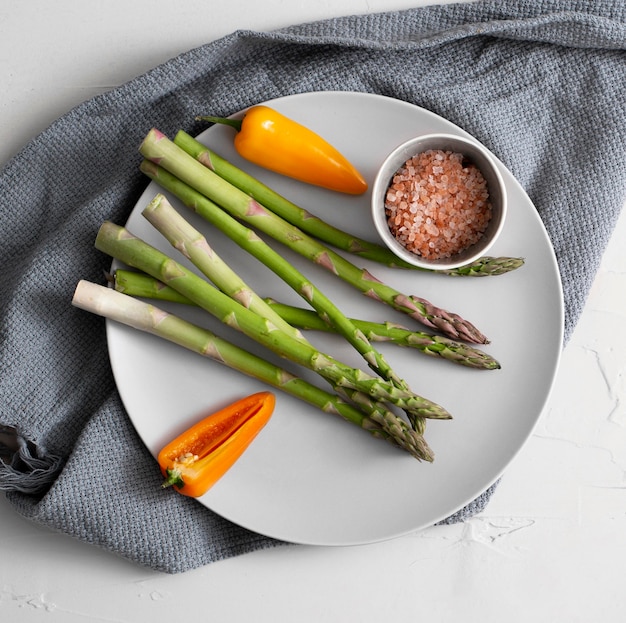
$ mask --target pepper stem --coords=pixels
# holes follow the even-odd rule
[[[194,119],[197,121],[205,121],[213,123],[217,123],[232,126],[235,130],[240,131],[242,124],[242,120],[238,119],[225,118],[209,116],[198,116]]]
[[[179,488],[184,486],[184,482],[180,471],[175,469],[167,468],[166,473],[167,478],[162,482],[162,488],[166,488],[174,485],[179,487]]]

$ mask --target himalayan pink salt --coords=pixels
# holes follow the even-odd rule
[[[485,231],[491,218],[492,212],[486,181],[478,168],[464,159],[463,154],[440,150],[428,150],[411,158],[396,172],[386,193],[385,206],[388,225],[395,238],[410,251],[428,260],[449,258],[478,241]]]

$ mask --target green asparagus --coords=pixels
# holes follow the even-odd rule
[[[390,402],[417,418],[451,419],[450,414],[441,406],[407,389],[401,389],[382,379],[371,376],[361,370],[349,366],[280,330],[270,322],[238,303],[174,260],[132,234],[124,228],[106,221],[101,227],[96,238],[96,248],[130,266],[143,271],[175,289],[227,325],[243,333],[279,355],[314,371],[333,385],[345,386],[367,394],[378,401]]]
[[[358,403],[350,404],[338,397],[315,386],[285,370],[266,361],[217,336],[211,332],[147,303],[138,300],[107,287],[80,280],[71,303],[76,307],[162,338],[263,382],[320,409],[326,413],[335,414],[367,431],[374,436],[381,438],[407,451],[418,460],[432,461],[434,456],[423,437],[408,427],[405,422],[374,402],[365,408],[356,408]],[[354,397],[362,402],[369,402],[357,393]],[[363,410],[370,410],[374,416],[364,415]]]
[[[167,285],[145,273],[138,271],[117,268],[112,274],[107,274],[108,281],[112,284],[116,291],[138,298],[144,298],[178,303],[190,305],[194,305],[194,303],[186,297]]]
[[[363,357],[367,363],[376,373],[401,388],[406,388],[406,384],[398,377],[383,357],[371,344],[365,335],[354,326],[331,300],[291,264],[249,230],[215,206],[213,212],[219,212],[220,219],[216,219],[222,230],[236,240],[242,242],[242,246],[269,267],[331,323]],[[285,321],[277,314],[211,250],[203,235],[184,220],[162,194],[158,194],[142,213],[172,244],[182,252],[223,291],[265,317],[290,334],[294,329],[290,326],[284,327]]]
[[[352,322],[373,342],[389,341],[399,346],[416,349],[417,351],[430,356],[439,357],[457,364],[473,368],[491,370],[499,369],[500,365],[498,361],[486,353],[470,345],[441,336],[428,333],[410,330],[395,323],[387,322],[372,322],[352,318]],[[111,282],[116,290],[137,297],[194,305],[191,301],[163,283],[144,273],[119,269],[111,277]],[[277,302],[271,299],[265,300],[280,315],[293,326],[303,330],[333,331],[332,327],[315,312]]]
[[[488,354],[467,344],[444,337],[423,332],[412,331],[398,324],[387,322],[380,323],[356,319],[351,319],[354,325],[358,328],[373,342],[392,342],[399,346],[416,349],[424,354],[449,360],[464,366],[479,369],[491,370],[500,369],[500,363]],[[285,320],[291,325],[303,330],[333,331],[332,327],[315,313],[306,309],[280,303],[270,299],[266,299],[267,303]]]

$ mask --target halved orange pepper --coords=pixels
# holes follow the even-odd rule
[[[362,194],[367,190],[368,186],[362,175],[338,150],[313,131],[265,105],[259,105],[249,108],[241,119],[201,116],[196,119],[229,125],[237,130],[234,145],[238,153],[247,160],[267,169],[303,182],[344,193],[356,195]]]
[[[275,404],[275,395],[270,392],[258,392],[237,401],[224,408],[205,417],[166,445],[159,453],[157,459],[164,478],[163,487],[173,486],[179,493],[191,497],[200,497],[219,480],[234,464],[269,420],[273,412]]]

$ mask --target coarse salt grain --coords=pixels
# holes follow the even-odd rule
[[[469,247],[481,238],[492,216],[492,211],[486,181],[478,168],[464,159],[463,154],[440,150],[428,150],[409,159],[394,175],[385,197],[385,208],[389,229],[397,240],[410,251],[428,260],[448,258]]]

